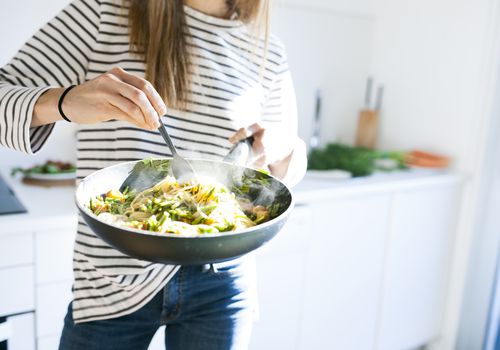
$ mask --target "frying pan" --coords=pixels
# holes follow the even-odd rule
[[[182,265],[196,265],[226,261],[241,256],[258,248],[270,240],[281,230],[293,208],[293,198],[289,189],[280,181],[272,176],[253,169],[224,162],[196,159],[188,159],[198,175],[207,175],[228,186],[237,185],[243,181],[251,184],[248,195],[254,204],[267,205],[274,203],[279,203],[278,215],[269,221],[237,232],[204,234],[193,237],[150,232],[133,228],[121,227],[102,221],[87,207],[91,198],[102,195],[111,189],[119,188],[136,164],[144,161],[136,161],[123,163],[102,169],[88,176],[81,181],[76,190],[76,204],[84,220],[94,233],[114,248],[129,256],[140,259],[160,263]],[[154,163],[162,162],[168,166],[169,162],[168,158],[150,160]]]

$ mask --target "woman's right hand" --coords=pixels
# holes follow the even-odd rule
[[[80,124],[92,124],[114,119],[127,121],[141,128],[155,130],[160,126],[159,116],[166,114],[166,105],[158,93],[148,81],[127,72],[120,68],[114,68],[109,71],[70,90],[64,98],[62,105],[63,112],[71,121]],[[45,93],[38,99],[33,116],[31,127],[50,123],[61,119],[57,107],[57,103],[64,89],[51,89]]]

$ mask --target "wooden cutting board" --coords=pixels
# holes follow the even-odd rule
[[[53,180],[45,180],[37,179],[25,178],[25,176],[22,180],[23,184],[34,186],[45,187],[49,188],[52,187],[60,187],[75,186],[75,179]]]

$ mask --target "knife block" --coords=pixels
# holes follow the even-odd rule
[[[362,147],[372,149],[376,147],[378,137],[379,121],[379,115],[378,111],[371,109],[364,109],[360,112],[359,116],[356,135],[355,145],[358,147]]]

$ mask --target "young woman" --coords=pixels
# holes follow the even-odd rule
[[[226,155],[232,143],[254,134],[255,165],[269,168],[273,174],[292,184],[301,178],[305,170],[305,146],[297,137],[297,122],[294,93],[283,46],[276,38],[267,35],[266,17],[269,4],[264,0],[76,0],[35,34],[0,72],[0,144],[27,153],[37,152],[50,135],[56,121],[78,123],[77,178],[81,179],[98,169],[126,161],[171,155],[156,130],[160,122],[165,124],[183,155],[219,160]],[[255,301],[254,261],[249,256],[207,268],[203,266],[185,267],[165,265],[129,258],[100,240],[80,219],[74,250],[74,273],[73,300],[69,307],[60,344],[60,349],[146,349],[158,326],[167,324],[165,341],[167,349],[244,349],[248,345]]]

